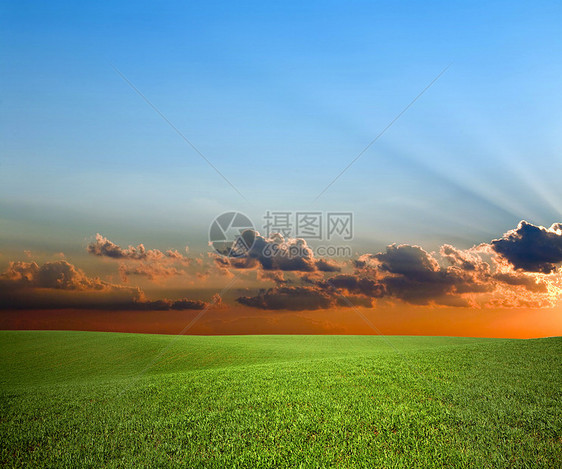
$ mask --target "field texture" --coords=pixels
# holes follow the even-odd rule
[[[6,467],[36,466],[45,467],[468,467],[480,468],[515,467],[562,467],[562,339],[514,340],[419,337],[325,336],[262,336],[186,337],[84,332],[45,332],[0,331],[0,463]]]

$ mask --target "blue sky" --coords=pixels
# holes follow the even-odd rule
[[[43,2],[6,2],[1,9],[0,142],[0,192],[3,229],[0,240],[5,251],[32,248],[81,252],[88,237],[99,231],[117,242],[206,250],[207,226],[216,215],[228,209],[242,210],[258,221],[265,210],[353,210],[356,215],[356,250],[378,249],[391,242],[417,243],[433,248],[447,241],[466,247],[496,237],[523,219],[547,226],[562,219],[561,148],[562,5],[556,2],[434,2],[320,2],[271,4],[170,2],[159,4]],[[449,69],[318,202],[312,199],[449,63]],[[250,200],[242,200],[112,69],[116,66]]]

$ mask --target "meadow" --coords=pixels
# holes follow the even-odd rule
[[[57,331],[1,331],[0,336],[0,463],[5,467],[312,467],[472,467],[476,468],[521,467],[562,468],[562,338],[522,340],[435,337],[371,336],[177,336]]]

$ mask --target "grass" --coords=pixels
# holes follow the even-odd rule
[[[113,333],[0,331],[0,462],[3,466],[80,467],[447,467],[562,467],[562,338],[522,340],[422,337],[332,336],[273,336],[179,337]],[[164,348],[165,352],[154,366],[147,368]]]

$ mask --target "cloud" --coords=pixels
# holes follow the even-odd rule
[[[312,283],[309,278],[309,285],[290,286],[286,285],[282,285],[267,289],[263,289],[255,296],[244,296],[237,298],[237,302],[243,305],[266,310],[276,310],[297,311],[327,309],[338,307],[372,307],[372,298],[361,293],[357,295],[349,294],[344,295],[340,289],[331,285],[329,281],[325,282]]]
[[[257,270],[257,280],[265,280],[272,281],[278,285],[282,284],[287,283],[283,272],[277,271],[271,271]]]
[[[519,272],[497,262],[493,257],[487,262],[482,256],[488,252],[487,246],[478,246],[464,251],[449,245],[442,246],[440,250],[441,262],[435,257],[418,246],[400,245],[387,246],[386,252],[364,257],[360,266],[364,268],[367,261],[374,261],[379,275],[379,281],[384,287],[386,297],[397,298],[412,304],[429,304],[463,306],[480,306],[497,303],[499,297],[518,296],[527,298],[527,303],[553,304],[551,300],[556,300],[560,293],[555,286],[540,275],[526,272]]]
[[[305,240],[274,235],[267,239],[256,232],[245,232],[254,241],[251,250],[244,257],[232,258],[211,255],[213,265],[227,275],[232,275],[232,269],[253,269],[256,273],[256,282],[274,282],[273,288],[263,289],[253,296],[241,296],[235,301],[246,306],[268,310],[317,310],[351,306],[371,307],[379,301],[397,301],[416,305],[474,307],[547,307],[557,305],[562,297],[562,269],[557,267],[562,261],[562,223],[556,223],[547,229],[522,221],[515,229],[488,243],[464,250],[445,243],[437,252],[428,252],[420,246],[407,244],[391,244],[380,252],[364,254],[350,263],[336,264],[328,259],[317,259]],[[35,262],[11,262],[0,278],[0,308],[91,308],[117,310],[163,310],[204,309],[208,303],[188,298],[174,299],[147,299],[140,288],[114,284],[89,276],[66,260],[62,259],[40,265]],[[132,274],[156,281],[185,274],[185,266],[193,261],[177,251],[146,250],[142,244],[123,248],[98,234],[87,250],[93,255],[117,260],[122,278],[126,282]]]
[[[316,259],[312,250],[304,239],[298,238],[284,238],[281,234],[275,233],[269,238],[265,238],[255,231],[247,230],[242,235],[245,244],[252,247],[245,255],[238,258],[230,258],[215,256],[216,266],[221,269],[253,269],[258,268],[270,271],[301,272],[338,272],[342,269],[334,262],[327,259]]]
[[[326,259],[320,259],[316,260],[315,265],[317,270],[323,272],[339,272],[341,271],[341,267],[336,264],[332,261],[330,261]]]
[[[108,288],[108,283],[102,281],[98,278],[89,278],[81,270],[64,260],[53,262],[47,262],[40,266],[35,262],[10,262],[8,268],[0,277],[0,282],[4,285],[8,285],[14,288],[45,288],[71,290],[100,290]]]
[[[127,249],[123,249],[118,245],[98,233],[95,236],[96,240],[88,245],[87,250],[90,254],[102,257],[109,257],[115,259],[134,259],[136,260],[146,258],[147,254],[144,245],[140,244],[137,248],[131,246]]]
[[[125,249],[98,233],[94,241],[88,245],[87,251],[93,255],[122,261],[119,267],[119,272],[123,280],[127,282],[129,276],[142,276],[152,281],[158,282],[167,279],[171,277],[185,274],[185,270],[182,267],[190,265],[192,260],[176,250],[171,250],[161,251],[157,249],[147,250],[142,243],[135,247],[130,245]]]
[[[450,305],[457,288],[462,288],[465,292],[472,291],[477,287],[473,277],[457,266],[448,268],[440,266],[436,258],[418,246],[412,245],[389,245],[384,252],[362,256],[357,264],[357,273],[369,274],[376,277],[380,291],[384,292],[381,296],[399,299],[409,303],[421,305],[432,303]],[[452,303],[459,304],[458,300]]]
[[[201,310],[207,307],[207,303],[199,300],[193,300],[186,298],[182,298],[177,300],[164,299],[160,299],[152,301],[147,300],[143,301],[133,301],[127,304],[118,306],[118,310],[128,310],[151,311],[178,310]]]
[[[186,272],[170,266],[165,266],[158,264],[144,264],[134,265],[121,264],[119,267],[119,272],[123,281],[128,282],[130,276],[141,276],[156,282],[167,279],[171,277],[184,275]]]
[[[189,265],[192,260],[176,250],[171,250],[161,251],[157,249],[147,250],[142,243],[137,246],[128,246],[128,248],[124,249],[101,234],[97,233],[94,241],[88,245],[87,250],[90,254],[101,257],[107,257],[115,259],[149,261],[156,261],[164,259],[168,259],[174,262],[182,263]]]
[[[301,276],[300,281],[307,286],[282,286],[280,281],[275,288],[261,292],[259,296],[239,299],[240,303],[264,309],[300,309],[319,309],[341,304],[341,295],[352,298],[356,305],[369,306],[374,299],[398,300],[415,305],[432,305],[466,307],[551,307],[558,303],[562,295],[562,269],[556,270],[556,264],[562,260],[557,250],[562,235],[561,224],[553,224],[549,230],[521,222],[516,230],[509,232],[500,240],[463,250],[447,244],[441,247],[438,254],[428,252],[416,245],[389,245],[384,251],[373,254],[364,254],[354,261],[354,272],[348,273],[312,272]]]
[[[401,245],[398,246],[394,244],[387,247],[385,253],[379,253],[372,256],[379,261],[379,269],[393,274],[398,274],[415,279],[418,278],[422,280],[429,274],[433,274],[439,270],[439,265],[436,260],[419,246]]]
[[[329,295],[321,290],[313,287],[297,286],[289,286],[285,287],[278,287],[262,291],[257,296],[249,297],[244,296],[237,299],[240,304],[256,308],[271,310],[309,310],[326,309],[335,305],[334,299]]]
[[[384,296],[385,292],[384,287],[382,284],[371,278],[347,274],[340,274],[323,281],[313,282],[318,286],[326,290],[334,289],[339,291],[343,291],[349,294],[362,295],[371,298],[380,298]]]
[[[64,308],[87,309],[120,310],[178,310],[203,309],[208,304],[202,301],[185,298],[174,300],[166,299],[148,300],[139,288],[113,284],[102,280],[96,277],[89,277],[81,270],[65,260],[61,260],[40,265],[35,262],[10,262],[7,269],[0,276],[0,309],[53,309]]]
[[[493,240],[490,244],[492,249],[510,263],[517,269],[532,272],[539,272],[547,274],[552,273],[556,268],[556,264],[562,263],[562,223],[555,223],[549,228],[533,225],[525,221],[521,221],[518,225],[516,229],[508,231],[501,238]]]

